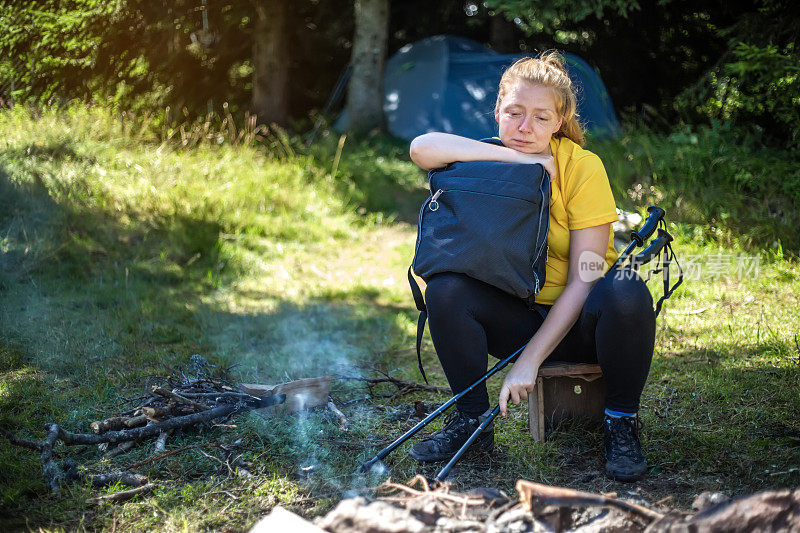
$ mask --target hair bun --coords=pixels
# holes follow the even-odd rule
[[[496,107],[500,106],[502,100],[512,83],[517,80],[523,80],[532,84],[552,88],[555,94],[557,110],[563,118],[561,129],[554,136],[559,137],[567,137],[582,147],[585,141],[583,129],[578,120],[577,107],[577,98],[573,84],[567,72],[564,55],[555,50],[546,50],[534,58],[528,57],[517,60],[503,73],[499,86]]]
[[[536,59],[566,74],[567,74],[565,63],[565,59],[563,55],[556,50],[547,50],[539,54]]]

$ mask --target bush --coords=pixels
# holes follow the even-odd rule
[[[688,123],[720,121],[759,135],[765,143],[789,149],[800,147],[800,48],[796,24],[798,13],[795,3],[761,0],[755,3],[755,9],[739,18],[733,26],[717,28],[717,34],[728,39],[728,49],[707,74],[675,99],[674,106]]]
[[[602,157],[609,175],[618,205],[628,209],[642,209],[656,202],[666,209],[670,221],[697,224],[704,229],[698,238],[729,245],[738,244],[750,248],[782,248],[784,253],[795,256],[800,249],[800,237],[796,230],[800,222],[800,156],[777,149],[764,147],[757,136],[748,135],[732,127],[717,124],[709,127],[680,127],[667,136],[642,128],[628,130],[619,139],[600,141],[594,139],[589,147]]]

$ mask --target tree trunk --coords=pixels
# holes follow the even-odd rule
[[[501,53],[519,53],[519,43],[517,37],[518,30],[515,23],[507,19],[504,14],[496,13],[491,18],[491,35],[490,40],[492,49]]]
[[[276,123],[284,126],[287,121],[288,87],[288,72],[289,68],[288,51],[288,25],[290,0],[254,0],[254,12],[255,16],[253,42],[253,87],[251,103],[252,112],[257,115],[259,123]]]
[[[388,0],[354,0],[355,16],[355,33],[351,58],[352,72],[348,87],[347,106],[349,117],[349,130],[357,134],[362,134],[383,126],[383,78],[387,46],[389,10]]]

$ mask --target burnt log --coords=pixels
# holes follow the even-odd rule
[[[650,525],[645,531],[649,533],[672,533],[696,531],[723,531],[733,533],[800,531],[800,488],[774,491],[766,491],[720,503],[709,507],[692,516],[680,518],[668,515]]]

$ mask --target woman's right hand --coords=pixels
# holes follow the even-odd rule
[[[536,358],[522,353],[507,374],[502,384],[499,396],[499,402],[500,412],[504,418],[507,414],[507,405],[509,401],[515,405],[526,399],[533,390],[540,364]]]
[[[519,156],[519,163],[541,164],[549,174],[551,181],[555,179],[557,175],[557,170],[553,156],[544,154],[531,154],[515,151]]]

